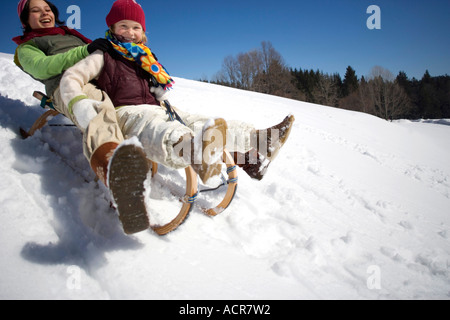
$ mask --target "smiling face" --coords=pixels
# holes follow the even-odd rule
[[[121,20],[112,26],[112,31],[121,42],[130,42],[139,43],[143,42],[143,33],[144,35],[143,29],[140,23],[130,20]]]
[[[55,27],[55,16],[50,7],[44,0],[30,0],[29,10],[29,14],[28,23],[31,29],[50,28]]]

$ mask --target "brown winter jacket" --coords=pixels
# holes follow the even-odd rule
[[[146,104],[153,105],[160,105],[155,96],[150,90],[152,85],[151,81],[150,74],[142,69],[137,63],[127,60],[114,52],[108,53],[104,53],[104,66],[97,80],[97,84],[99,88],[107,93],[111,99],[115,107]]]

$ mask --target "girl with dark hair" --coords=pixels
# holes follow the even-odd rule
[[[20,1],[18,8],[18,12],[22,25],[24,29],[24,33],[28,33],[34,29],[29,23],[29,17],[31,12],[30,9],[30,1]],[[43,0],[47,3],[48,7],[47,11],[50,15],[52,12],[56,25],[60,27],[65,25],[64,21],[59,20],[59,11],[55,5],[49,1]],[[38,9],[33,8],[33,14],[38,13]],[[45,23],[44,24],[39,27],[44,27]],[[34,20],[31,22],[35,22]],[[45,22],[48,24],[49,22]]]
[[[97,50],[104,53],[111,48],[111,44],[105,39],[98,39],[92,42],[77,31],[64,26],[63,22],[58,19],[59,11],[51,2],[44,0],[21,0],[18,5],[18,14],[23,26],[23,35],[14,38],[13,40],[18,46],[16,50],[14,61],[23,71],[45,85],[47,95],[52,99],[54,108],[72,121],[83,133],[83,148],[84,154],[93,168],[106,166],[103,162],[111,159],[110,165],[119,169],[115,172],[111,172],[110,176],[114,178],[130,176],[126,181],[127,185],[122,184],[118,187],[123,188],[119,198],[114,199],[119,208],[126,208],[118,211],[126,233],[134,233],[148,228],[149,224],[143,199],[132,196],[133,193],[142,194],[143,182],[149,170],[149,165],[142,148],[125,140],[117,122],[116,112],[113,104],[107,95],[92,84],[88,83],[83,88],[83,95],[97,102],[90,111],[97,120],[95,125],[88,126],[78,121],[71,107],[62,103],[60,88],[60,81],[65,71]],[[92,154],[99,151],[106,150],[112,151],[104,154],[104,158],[96,158],[93,162]],[[94,169],[100,180],[106,183],[106,176],[100,171]],[[123,192],[128,185],[130,192]]]
[[[99,39],[88,45],[89,41],[77,32],[61,25],[57,9],[46,0],[21,0],[18,9],[25,31],[23,36],[15,39],[19,46],[16,53],[17,63],[23,70],[44,83],[58,111],[71,119],[84,134],[83,144],[84,153],[97,176],[111,191],[125,232],[129,234],[147,229],[149,225],[144,196],[144,185],[149,169],[147,158],[171,168],[179,169],[191,166],[204,182],[221,172],[223,150],[226,146],[236,159],[240,157],[242,161],[237,163],[253,178],[260,180],[264,175],[268,165],[273,160],[288,137],[295,117],[289,116],[281,123],[269,129],[257,130],[252,125],[237,121],[227,122],[220,118],[212,119],[199,115],[188,114],[179,110],[175,114],[179,121],[168,121],[175,115],[166,101],[173,80],[145,44],[145,15],[141,6],[134,0],[116,0],[106,18],[108,30],[105,39]],[[90,81],[96,81],[97,87],[92,85]],[[124,136],[131,139],[124,141]]]
[[[63,72],[98,49],[106,52],[110,47],[108,42],[103,39],[98,39],[93,42],[75,30],[67,28],[62,21],[59,20],[59,11],[51,2],[44,0],[21,0],[18,5],[18,14],[22,23],[24,32],[22,36],[15,37],[13,40],[18,46],[15,55],[15,62],[21,69],[46,85],[47,95],[52,96],[59,85]]]

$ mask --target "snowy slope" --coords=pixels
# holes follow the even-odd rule
[[[450,151],[448,144],[450,121],[400,121],[392,123],[367,115],[177,78],[171,100],[172,104],[189,112],[245,120],[263,129],[277,123],[291,112],[297,119],[290,139],[262,182],[252,181],[240,170],[238,193],[230,208],[215,218],[206,217],[199,208],[194,209],[186,223],[168,236],[160,237],[149,231],[129,237],[123,234],[114,212],[110,209],[106,192],[95,182],[81,151],[80,134],[72,127],[47,127],[31,139],[21,140],[17,133],[20,126],[28,128],[42,111],[31,97],[32,90],[44,88],[13,65],[11,55],[0,54],[0,244],[0,299],[361,299],[448,299],[450,295],[449,268],[450,246]],[[169,192],[156,181],[152,185],[152,206],[157,212],[168,210],[168,215],[175,213],[179,205]],[[162,169],[161,173],[171,182],[183,186],[183,174]],[[213,203],[221,198],[217,193],[204,200]],[[50,150],[50,146],[65,156],[65,161]],[[66,120],[58,118],[53,120],[60,123]]]

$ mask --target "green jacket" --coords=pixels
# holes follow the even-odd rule
[[[48,96],[52,96],[54,92],[58,87],[64,71],[88,56],[87,45],[80,39],[72,35],[49,35],[35,38],[21,45],[16,49],[15,62],[20,68],[31,76],[45,85]]]

